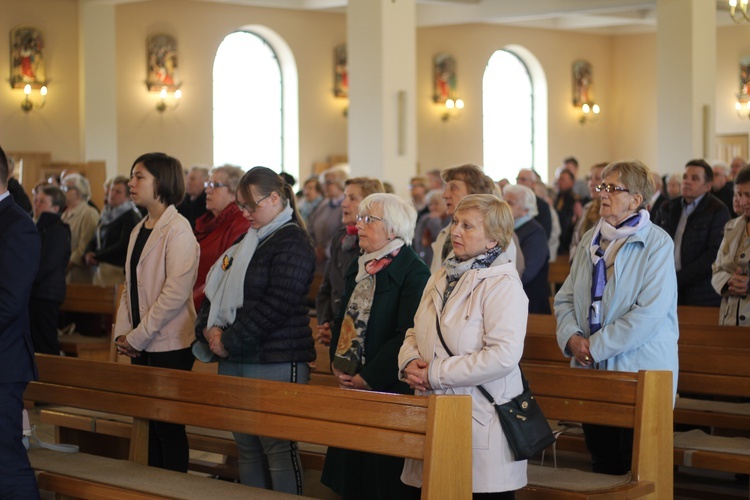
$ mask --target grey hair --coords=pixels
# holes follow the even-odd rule
[[[231,195],[236,194],[240,180],[245,173],[240,167],[229,164],[224,164],[224,165],[212,168],[209,174],[224,174],[226,178],[227,187]]]
[[[427,199],[428,204],[434,200],[436,198],[444,203],[444,201],[442,197],[443,193],[443,190],[441,190],[435,189],[428,192],[426,196],[426,201]]]
[[[417,215],[416,210],[411,203],[396,195],[387,193],[375,193],[366,197],[359,205],[359,215],[365,215],[370,213],[371,206],[379,206],[382,210],[387,234],[393,233],[397,237],[403,240],[406,245],[411,245],[415,230]]]
[[[90,199],[91,194],[89,181],[86,178],[79,174],[68,174],[63,180],[63,185],[67,185],[68,181],[73,184],[71,187],[77,190],[83,199],[87,201]]]
[[[206,180],[208,179],[210,172],[210,167],[209,167],[202,165],[193,165],[189,170],[189,172],[195,171],[197,172]]]
[[[503,190],[503,194],[511,193],[519,196],[520,200],[527,211],[529,216],[534,217],[538,216],[538,210],[535,193],[531,189],[524,185],[516,184],[517,185],[508,184]]]

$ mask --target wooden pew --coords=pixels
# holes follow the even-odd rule
[[[679,306],[677,307],[678,323],[681,325],[700,326],[717,326],[719,323],[719,318],[720,316],[718,307]]]
[[[67,454],[37,449],[28,454],[38,475],[40,488],[80,498],[125,498],[129,497],[163,498],[282,498],[276,493],[250,489],[241,485],[147,467],[148,418],[229,431],[236,431],[298,441],[418,459],[426,461],[422,498],[470,498],[471,491],[471,399],[465,396],[443,395],[424,397],[396,395],[273,382],[69,358],[37,355],[40,379],[29,384],[24,398],[134,417],[130,431],[129,460],[119,461],[83,453]]]
[[[674,410],[674,423],[719,429],[722,434],[740,434],[750,432],[750,403],[737,403],[738,398],[750,399],[750,334],[746,327],[698,324],[681,323],[678,344],[680,363],[678,382],[678,393],[701,395],[708,399],[677,398]],[[750,456],[744,453],[750,452],[750,442],[713,435],[702,436],[694,432],[690,434],[677,433],[674,451],[674,465],[737,473],[750,473]],[[570,363],[560,352],[555,337],[555,321],[553,317],[542,315],[529,315],[523,361],[549,364]],[[561,436],[558,442],[558,449],[579,451],[583,448],[580,437]],[[694,308],[707,315],[713,314],[711,308]]]
[[[104,321],[108,324],[113,323],[119,301],[118,287],[104,287],[82,284],[68,284],[66,291],[66,298],[60,308],[61,312],[73,312],[104,316]],[[105,361],[111,359],[112,352],[110,336],[89,336],[76,333],[69,335],[58,336],[61,350],[68,356]]]
[[[750,338],[746,327],[730,327],[722,326],[708,332],[705,327],[681,328],[681,336],[679,344],[680,366],[678,392],[690,395],[702,395],[705,399],[682,397],[677,398],[674,414],[675,423],[707,427],[723,435],[704,435],[700,429],[676,434],[674,456],[675,464],[726,472],[750,474],[750,441],[745,437],[724,437],[737,434],[745,436],[750,429],[750,369]]]
[[[609,476],[588,472],[529,465],[529,484],[516,494],[516,498],[564,499],[585,498],[627,499],[644,497],[661,500],[673,497],[672,434],[672,374],[668,371],[643,371],[636,373],[585,370],[523,363],[523,370],[531,388],[546,416],[551,419],[615,426],[634,429],[632,472],[630,477]],[[596,490],[585,486],[596,480],[609,480],[614,482],[614,478],[620,478],[621,484]],[[563,490],[563,483],[568,488],[581,487],[584,491]]]

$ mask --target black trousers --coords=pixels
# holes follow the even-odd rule
[[[185,426],[181,425],[157,421],[149,421],[149,441],[148,464],[155,467],[181,472],[187,472],[189,461],[189,449]],[[193,368],[194,358],[191,347],[179,350],[162,352],[141,352],[139,357],[130,359],[132,364],[137,365],[166,368],[189,371]]]
[[[592,472],[616,475],[622,475],[631,470],[632,454],[632,446],[634,434],[633,429],[622,428],[589,424],[583,424],[583,428],[586,446],[592,457]]]
[[[22,398],[27,384],[23,382],[16,383],[0,383],[0,499],[5,500],[32,500],[40,498],[37,482],[29,461],[26,450],[22,442],[22,417],[23,403]]]
[[[56,301],[35,298],[31,297],[29,301],[29,309],[30,327],[35,353],[59,355],[60,351],[57,328],[60,303]]]

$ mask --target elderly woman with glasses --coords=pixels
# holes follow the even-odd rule
[[[204,297],[204,290],[207,274],[210,268],[237,239],[249,230],[250,224],[243,216],[235,201],[237,189],[240,179],[244,173],[240,167],[229,165],[225,165],[211,169],[209,180],[204,183],[207,212],[199,217],[195,222],[194,232],[200,247],[200,256],[196,280],[193,290],[193,297],[195,308],[199,310]]]
[[[314,361],[316,356],[308,315],[307,294],[312,281],[315,265],[314,250],[297,209],[294,191],[277,173],[265,167],[254,167],[241,178],[236,195],[237,204],[250,227],[242,239],[223,253],[210,269],[206,278],[205,295],[195,327],[196,341],[192,351],[204,362],[218,357],[218,373],[224,375],[305,384],[310,380],[308,362]],[[301,467],[296,443],[267,437],[234,433],[239,455],[239,475],[242,484],[295,494],[302,494]]]
[[[646,207],[654,192],[652,174],[641,161],[619,161],[608,165],[602,172],[603,182],[597,187],[601,200],[600,218],[595,227],[584,235],[578,248],[568,277],[555,298],[554,308],[557,321],[557,338],[560,349],[571,359],[571,366],[579,368],[635,372],[642,369],[671,370],[676,391],[678,367],[677,287],[674,262],[674,248],[672,240],[666,232],[651,222]],[[594,473],[626,474],[631,468],[633,430],[584,424],[585,442],[591,454]]]
[[[369,196],[360,203],[356,226],[362,253],[350,266],[345,276],[345,286],[341,310],[332,328],[331,354],[332,369],[342,388],[407,394],[411,392],[406,384],[398,380],[397,356],[406,332],[413,324],[414,316],[425,285],[429,277],[429,269],[410,247],[416,221],[416,211],[410,203],[393,194],[377,193]],[[411,498],[418,492],[399,481],[404,459],[353,451],[329,448],[321,481],[346,499],[376,499]]]

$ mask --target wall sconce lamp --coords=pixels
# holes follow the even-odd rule
[[[173,93],[170,100],[168,92],[166,87],[162,87],[159,94],[159,100],[157,101],[156,108],[159,112],[163,112],[168,109],[172,110],[176,109],[179,105],[182,95],[181,89],[176,89]]]
[[[740,96],[738,96],[738,99],[735,104],[735,109],[739,118],[742,119],[746,119],[750,118],[750,101],[746,96],[744,99]]]
[[[581,113],[579,117],[579,121],[582,125],[586,123],[592,123],[596,121],[601,110],[599,105],[594,103],[583,103],[580,109]]]
[[[41,101],[37,103],[31,102],[30,96],[32,89],[30,84],[26,84],[24,87],[24,99],[21,104],[21,108],[24,112],[28,112],[35,108],[39,109],[43,108],[46,103],[47,87],[43,85],[40,89]]]
[[[739,15],[735,16],[738,4],[738,0],[728,0],[730,11],[730,16],[735,23],[750,22],[750,17],[748,14],[748,0],[739,0]]]
[[[459,98],[455,99],[449,98],[444,102],[445,110],[441,115],[441,120],[445,122],[452,118],[457,118],[465,105],[463,100]]]

